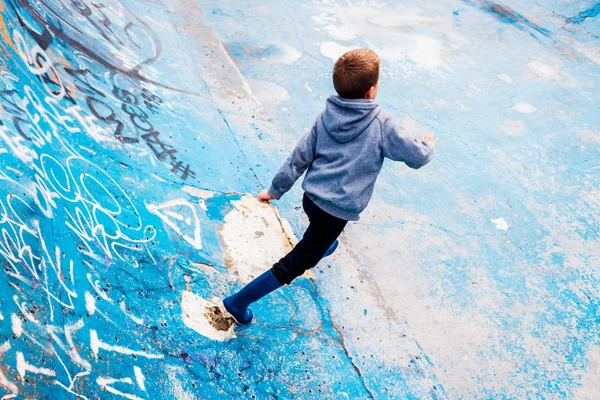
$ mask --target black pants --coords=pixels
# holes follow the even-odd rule
[[[303,201],[303,207],[309,219],[310,223],[302,238],[291,252],[290,252],[272,267],[272,271],[276,278],[283,284],[289,284],[297,277],[301,275],[308,269],[312,268],[318,263],[329,248],[341,234],[348,221],[333,216],[327,213],[314,204],[306,194],[304,194]]]

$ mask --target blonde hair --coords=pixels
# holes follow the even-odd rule
[[[333,82],[336,92],[343,98],[354,99],[365,98],[366,94],[371,87],[376,85],[379,79],[380,60],[376,53],[369,49],[358,49],[351,50],[342,55],[336,62],[333,71]]]

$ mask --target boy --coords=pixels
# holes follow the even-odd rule
[[[350,50],[340,57],[335,64],[333,72],[333,83],[338,96],[329,96],[325,109],[318,117],[310,132],[301,140],[275,176],[269,189],[260,192],[258,199],[263,203],[278,199],[290,189],[298,178],[306,171],[302,187],[305,192],[302,205],[311,223],[302,238],[291,252],[274,264],[272,268],[256,278],[237,293],[224,299],[223,303],[225,308],[239,324],[249,324],[253,317],[249,305],[285,284],[289,283],[336,250],[338,238],[348,221],[356,221],[370,200],[376,179],[382,167],[385,158],[403,162],[409,167],[417,169],[428,163],[433,158],[436,141],[430,133],[419,140],[407,137],[395,117],[383,110],[374,102],[378,89],[380,60],[373,51],[366,49]]]

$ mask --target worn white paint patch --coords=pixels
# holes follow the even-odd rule
[[[528,103],[522,102],[518,103],[517,102],[513,108],[518,112],[523,113],[532,113],[537,110],[536,109],[535,107]]]
[[[279,63],[292,64],[301,58],[302,53],[295,48],[286,44],[281,45],[282,52],[279,54],[269,59],[270,62]]]
[[[90,316],[94,314],[96,309],[96,300],[93,295],[86,291],[84,296],[85,298],[85,307],[87,312]]]
[[[18,387],[12,382],[8,380],[8,379],[3,373],[2,369],[0,369],[0,386],[15,394],[14,397],[18,394]],[[0,346],[0,354],[7,352],[11,347],[10,343],[8,340]],[[7,399],[12,397],[7,397],[11,395],[7,395],[1,399]]]
[[[146,390],[145,385],[145,378],[140,367],[136,366],[134,366],[134,373],[136,380],[137,383],[140,388],[145,391]]]
[[[214,192],[207,190],[201,189],[191,186],[183,186],[183,191],[191,195],[205,200],[214,197]]]
[[[547,64],[535,60],[528,63],[527,62],[527,66],[530,71],[536,75],[543,78],[549,78],[554,77],[558,75],[558,71],[553,67]]]
[[[579,370],[574,373],[574,378],[581,386],[576,389],[573,394],[575,399],[597,399],[600,392],[600,346],[592,346],[587,352],[586,357],[588,361],[586,368],[583,371]]]
[[[96,355],[98,355],[100,349],[108,351],[116,352],[128,355],[134,355],[143,357],[151,359],[161,359],[165,357],[160,354],[155,354],[149,353],[145,351],[140,351],[134,350],[121,346],[110,345],[99,340],[96,330],[90,329],[90,345],[92,352]]]
[[[322,55],[330,59],[335,62],[342,55],[346,52],[350,50],[357,48],[355,47],[349,47],[343,46],[335,42],[324,42],[320,44],[320,51]]]
[[[288,223],[281,219],[277,211],[273,206],[262,204],[254,196],[244,196],[240,200],[232,202],[234,209],[225,216],[223,224],[219,231],[224,249],[225,257],[224,263],[229,269],[231,273],[237,275],[242,282],[248,282],[269,268],[282,257],[289,252],[297,241]]]
[[[503,217],[499,217],[501,218],[494,219],[490,219],[491,222],[495,224],[496,228],[500,230],[505,230],[506,232],[509,228],[508,224],[507,223]]]
[[[185,389],[180,379],[188,374],[184,368],[177,366],[170,365],[166,367],[166,374],[170,388],[170,393],[173,397],[171,398],[178,400],[185,400],[197,398],[197,394],[191,393]]]
[[[40,374],[50,376],[54,376],[57,374],[53,370],[46,368],[39,368],[34,366],[30,364],[25,361],[23,353],[17,351],[16,356],[16,360],[17,370],[21,378],[24,379],[27,371],[36,374]]]
[[[600,130],[582,129],[578,130],[577,131],[577,137],[581,140],[586,142],[599,143],[600,143]]]
[[[452,43],[452,47],[458,47],[465,42],[456,29],[452,19],[447,17],[424,15],[422,8],[400,7],[392,5],[379,4],[376,6],[370,5],[345,7],[338,5],[333,8],[324,6],[330,14],[313,19],[324,26],[323,28],[333,40],[340,41],[359,40],[365,43],[366,47],[373,49],[381,58],[390,61],[409,62],[418,68],[440,68],[446,63],[448,56],[447,50],[448,42]],[[331,42],[321,43],[321,53],[335,60],[342,53],[339,44]],[[404,69],[410,65],[405,62]]]
[[[519,136],[523,133],[525,125],[523,120],[508,120],[503,123],[503,124],[501,128],[501,131],[505,134],[509,136]]]
[[[261,104],[278,104],[290,100],[289,92],[283,87],[273,82],[251,79],[247,79],[247,82],[255,98],[258,99]]]
[[[414,47],[407,53],[410,59],[418,65],[429,68],[435,68],[440,67],[443,63],[443,59],[442,46],[440,41],[430,37],[424,36],[413,36]]]
[[[126,393],[118,390],[110,385],[118,383],[124,383],[130,385],[134,384],[133,383],[132,379],[128,377],[118,379],[106,377],[98,377],[95,382],[101,387],[108,392],[116,395],[122,397],[132,400],[141,400],[143,399],[132,394]]]
[[[181,304],[183,321],[185,325],[192,329],[201,335],[213,340],[221,341],[225,341],[235,337],[234,326],[233,324],[228,331],[221,331],[212,326],[205,316],[206,307],[219,306],[218,301],[209,301],[189,291],[183,291]]]
[[[506,74],[507,73],[503,73],[496,76],[503,81],[507,83],[511,84],[513,81],[510,75]]]
[[[13,334],[17,337],[20,337],[23,331],[22,322],[22,321],[15,313],[11,314],[11,321]]]
[[[152,173],[153,174],[150,174],[154,179],[160,182],[166,182],[166,179],[163,178],[157,175]]]
[[[584,55],[589,59],[599,65],[600,65],[600,47],[586,44],[576,41],[575,42],[577,43],[576,50]]]

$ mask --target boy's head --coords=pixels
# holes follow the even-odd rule
[[[336,92],[343,98],[352,99],[356,99],[367,98],[374,99],[377,93],[380,67],[380,60],[376,53],[368,49],[355,49],[347,52],[340,57],[336,62],[333,71],[333,81]]]

